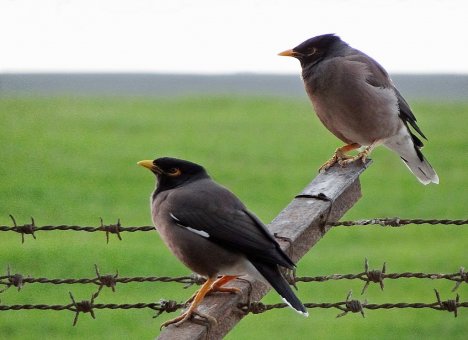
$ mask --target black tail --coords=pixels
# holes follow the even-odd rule
[[[278,265],[268,264],[263,262],[251,261],[254,266],[270,284],[279,294],[285,302],[299,313],[305,316],[308,316],[308,312],[304,306],[294,293],[288,283],[282,275],[279,270]]]

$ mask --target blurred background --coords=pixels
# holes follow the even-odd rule
[[[466,125],[468,121],[468,47],[467,1],[288,1],[150,1],[0,0],[0,28],[3,33],[0,48],[0,225],[11,225],[10,214],[22,225],[34,217],[37,224],[99,226],[101,216],[108,225],[120,218],[123,226],[151,225],[148,198],[154,186],[153,176],[135,165],[138,160],[170,155],[202,163],[216,180],[231,189],[267,224],[316,176],[318,168],[341,143],[320,124],[305,94],[297,60],[276,55],[317,34],[334,33],[379,61],[388,71],[414,111],[421,129],[429,138],[424,152],[440,176],[440,185],[421,186],[396,155],[381,147],[372,154],[374,163],[361,177],[363,197],[342,219],[359,219],[383,217],[458,219],[467,218],[468,160]],[[105,273],[119,272],[121,276],[183,276],[191,273],[168,252],[155,232],[124,234],[122,242],[113,236],[107,245],[103,234],[55,231],[37,233],[37,240],[27,236],[24,245],[17,233],[0,231],[0,273],[10,270],[34,277],[63,278],[94,277],[94,263]],[[387,272],[455,273],[466,264],[467,235],[465,228],[421,225],[395,229],[365,227],[332,229],[298,264],[299,277],[362,271],[366,256],[374,269],[387,262]],[[286,309],[246,317],[226,338],[231,339],[335,338],[465,338],[468,328],[463,308],[456,319],[450,313],[430,310],[378,310],[336,319],[337,310],[311,310],[307,320]],[[159,334],[159,324],[175,315],[166,313],[155,319],[151,310],[97,310],[95,319],[81,314],[77,326],[72,328],[73,314],[65,311],[0,311],[0,337],[12,339],[57,338],[94,339],[153,338]],[[443,299],[454,298],[453,282],[408,279],[387,281],[384,291],[372,284],[363,296],[359,296],[363,284],[355,281],[299,284],[298,296],[305,302],[332,302],[344,300],[350,289],[355,297],[373,302],[435,302],[433,288],[440,290]],[[98,303],[129,303],[187,299],[197,287],[184,290],[182,284],[132,283],[101,291]],[[1,304],[69,304],[69,291],[79,300],[89,299],[96,286],[27,284],[19,293],[14,287],[0,293]],[[468,288],[463,283],[457,291],[466,302]],[[281,302],[274,292],[263,300],[268,303]]]

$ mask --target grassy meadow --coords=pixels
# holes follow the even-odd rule
[[[265,222],[271,221],[316,175],[317,169],[341,143],[319,123],[307,100],[264,97],[200,97],[173,99],[125,98],[0,98],[0,225],[11,225],[9,214],[14,215],[19,224],[27,223],[33,215],[37,225],[62,224],[98,226],[100,216],[108,225],[120,218],[123,226],[150,225],[149,196],[154,186],[154,177],[135,162],[169,155],[202,163],[214,178],[232,190]],[[373,154],[374,163],[361,177],[363,197],[343,218],[350,219],[399,216],[405,218],[467,218],[468,152],[466,129],[468,121],[468,103],[420,103],[412,105],[422,129],[429,138],[424,153],[440,175],[440,185],[422,186],[394,153],[380,146]],[[0,275],[5,275],[8,264],[16,272],[35,277],[62,278],[94,277],[94,263],[105,275],[119,271],[120,276],[182,276],[190,273],[163,245],[156,232],[124,233],[122,242],[112,234],[108,245],[102,233],[66,232],[37,232],[37,241],[27,234],[23,245],[20,234],[0,231]],[[467,266],[468,231],[466,227],[421,225],[397,229],[372,227],[334,228],[298,264],[297,274],[310,276],[362,271],[365,257],[369,259],[371,268],[379,268],[387,261],[387,272],[417,271],[450,273]],[[226,339],[395,339],[433,338],[466,339],[468,328],[468,311],[460,308],[458,319],[449,313],[430,310],[379,310],[337,318],[338,310],[312,309],[307,320],[288,309],[247,316]],[[65,311],[34,311],[0,311],[0,339],[149,339],[159,335],[159,324],[176,314],[164,314],[154,320],[152,310],[95,310],[96,321],[88,314],[80,315],[77,326],[72,328],[73,313]],[[435,302],[434,288],[439,290],[443,299],[454,298],[453,282],[408,279],[386,280],[384,292],[375,283],[360,297],[363,282],[349,281],[299,284],[298,296],[305,302],[332,302],[344,300],[350,289],[355,297],[372,303],[397,302]],[[158,301],[162,299],[186,300],[196,288],[174,283],[117,284],[115,293],[105,287],[96,303],[129,303]],[[19,293],[14,287],[0,294],[0,304],[69,304],[69,290],[79,301],[90,298],[96,287],[88,285],[62,285],[26,284]],[[263,301],[269,303],[282,302],[276,293],[270,293]],[[468,301],[468,284],[458,289],[462,301]]]

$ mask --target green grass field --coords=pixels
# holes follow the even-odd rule
[[[20,224],[27,223],[32,215],[38,225],[54,224],[98,225],[101,216],[107,224],[121,218],[123,226],[151,225],[148,200],[154,185],[153,175],[135,164],[139,160],[167,156],[185,158],[203,164],[215,179],[231,189],[265,222],[271,221],[316,174],[318,168],[341,143],[318,122],[307,100],[261,97],[245,98],[203,97],[165,100],[141,98],[125,99],[56,98],[52,99],[0,98],[0,198],[0,225],[11,225],[9,214],[14,215]],[[374,163],[361,177],[363,197],[343,219],[401,216],[405,218],[467,218],[468,162],[466,126],[468,122],[468,103],[414,103],[413,108],[423,130],[430,139],[424,152],[440,175],[441,185],[423,186],[410,173],[396,155],[382,147],[373,152]],[[99,265],[102,273],[113,273],[118,269],[120,276],[181,276],[191,273],[171,255],[154,232],[123,234],[123,242],[112,236],[108,245],[102,233],[64,232],[37,232],[37,241],[28,235],[23,245],[19,233],[0,232],[0,270],[5,273],[8,263],[14,272],[35,277],[64,278],[94,277],[94,264]],[[465,227],[424,225],[395,229],[370,227],[332,229],[299,263],[297,274],[310,276],[362,271],[364,258],[368,258],[373,269],[387,261],[388,272],[457,272],[460,266],[467,266],[468,231]],[[457,319],[451,313],[429,310],[389,310],[367,311],[365,319],[356,313],[337,319],[338,310],[311,310],[307,320],[287,308],[247,317],[228,335],[227,339],[343,339],[402,339],[429,338],[466,339],[468,328],[468,311],[462,308]],[[0,338],[17,339],[85,339],[150,339],[158,335],[160,323],[175,316],[167,313],[154,320],[152,310],[96,310],[96,321],[88,314],[80,316],[77,326],[72,328],[73,313],[64,311],[0,311]],[[351,281],[299,284],[298,296],[305,302],[333,302],[343,300],[352,288],[355,297],[374,303],[393,302],[435,302],[434,287],[440,291],[443,299],[454,298],[453,282],[403,279],[387,280],[384,292],[375,284],[361,297],[362,282]],[[97,287],[86,285],[59,285],[27,284],[20,292],[12,288],[0,294],[0,304],[68,304],[70,290],[77,300],[88,299]],[[96,301],[102,303],[129,303],[157,301],[162,298],[183,301],[197,288],[182,289],[182,284],[118,284],[115,294],[106,288]],[[458,289],[462,301],[468,301],[468,284]],[[276,293],[271,293],[263,300],[268,303],[282,302]]]

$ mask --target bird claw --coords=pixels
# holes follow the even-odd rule
[[[337,160],[335,156],[335,154],[331,159],[326,162],[319,168],[319,172],[324,172],[328,170],[331,167],[337,162]]]
[[[199,320],[197,321],[202,321],[203,323],[208,325],[209,329],[210,328],[217,325],[217,319],[207,314],[202,313],[197,310],[195,310],[193,314],[194,314],[200,317],[203,320]]]
[[[332,166],[337,163],[342,167],[346,167],[349,164],[355,161],[360,159],[362,162],[364,164],[373,148],[373,145],[360,152],[355,156],[351,156],[347,155],[343,152],[341,148],[337,149],[331,159],[326,162],[319,168],[319,172],[328,170]]]
[[[346,154],[339,149],[337,149],[331,159],[330,159],[326,162],[319,168],[319,172],[326,171],[335,164],[338,163],[341,167],[346,166],[344,165],[349,163],[345,163],[354,158],[354,157],[346,155]]]
[[[161,330],[165,327],[166,327],[172,324],[175,324],[175,326],[179,326],[180,324],[186,320],[191,316],[192,312],[186,311],[188,312],[185,312],[179,316],[173,319],[167,321],[161,324],[160,329]]]
[[[184,323],[186,321],[196,315],[208,323],[208,326],[211,327],[217,324],[217,320],[213,317],[209,315],[202,313],[196,309],[190,310],[190,309],[175,318],[170,320],[169,320],[160,325],[160,330],[165,327],[170,326],[168,325],[174,324],[174,326],[178,327]]]
[[[357,154],[356,156],[352,157],[348,157],[347,159],[339,160],[338,163],[340,166],[344,167],[353,162],[359,160],[361,160],[363,164],[365,164],[367,160],[369,154],[369,150],[367,149],[365,149],[365,150]]]
[[[187,310],[179,316],[171,320],[164,322],[160,327],[160,329],[169,325],[173,324],[178,327],[187,320],[193,317],[193,315],[196,315],[208,322],[208,327],[210,327],[217,324],[216,319],[208,315],[204,314],[200,312],[196,308],[205,296],[210,293],[215,292],[241,293],[241,290],[235,287],[224,287],[222,286],[232,280],[237,278],[237,276],[223,276],[215,280],[208,279],[201,288],[190,297],[186,302],[186,304],[192,303]],[[196,322],[200,320],[194,319],[193,321]]]

